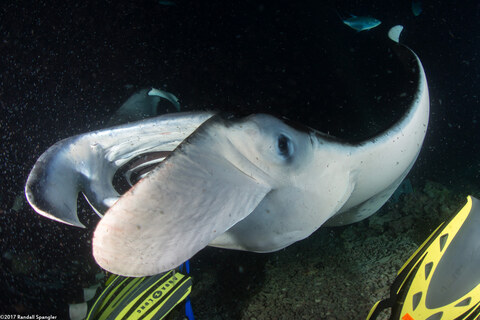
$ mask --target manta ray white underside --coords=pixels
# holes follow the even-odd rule
[[[77,195],[82,192],[96,212],[103,216],[94,232],[93,253],[98,264],[110,272],[128,276],[152,275],[172,269],[191,257],[207,245],[259,252],[276,251],[306,237],[323,225],[342,225],[362,220],[377,211],[388,199],[406,176],[419,154],[428,124],[429,106],[427,83],[421,62],[411,50],[399,44],[394,44],[403,62],[409,66],[416,89],[411,105],[402,119],[386,131],[372,139],[359,144],[346,144],[310,128],[300,131],[271,115],[255,114],[241,119],[227,118],[211,112],[176,113],[71,137],[55,144],[40,157],[30,173],[25,190],[28,201],[37,212],[49,218],[77,226],[82,226],[77,216]],[[133,186],[121,196],[111,182],[120,170],[124,170],[124,176]]]

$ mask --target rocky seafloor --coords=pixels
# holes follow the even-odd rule
[[[377,301],[388,297],[390,285],[403,264],[440,223],[454,215],[466,202],[466,191],[479,198],[480,191],[474,187],[458,192],[433,182],[427,182],[421,186],[411,189],[399,197],[394,197],[378,212],[366,220],[345,227],[322,228],[307,238],[277,252],[266,254],[260,254],[207,247],[191,259],[191,274],[193,281],[191,300],[196,319],[328,319],[365,319],[370,309]],[[7,272],[6,287],[9,298],[4,297],[7,309],[22,314],[37,310],[67,316],[68,303],[79,303],[83,299],[82,288],[100,283],[101,270],[94,262],[88,245],[90,233],[76,230],[75,235],[87,250],[78,253],[73,262],[67,256],[49,261],[45,267],[41,262],[40,253],[33,250],[2,255],[2,269]],[[166,319],[185,319],[182,308],[177,307]],[[52,223],[55,228],[66,228],[69,234],[75,232],[67,227]],[[384,311],[378,319],[388,319],[389,313]],[[60,251],[66,250],[60,240]]]
[[[207,249],[192,260],[194,284],[191,297],[196,316],[201,319],[365,319],[370,309],[377,301],[388,297],[390,285],[404,263],[441,222],[452,216],[466,201],[465,195],[453,192],[438,184],[428,181],[422,189],[401,196],[397,202],[390,201],[376,214],[362,222],[339,228],[327,228],[321,229],[308,238],[278,252],[267,254],[255,254],[214,249]],[[388,319],[389,311],[384,311],[377,319]]]

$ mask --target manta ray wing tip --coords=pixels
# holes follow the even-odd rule
[[[404,28],[402,25],[396,25],[389,29],[388,36],[391,40],[397,42],[395,43],[399,43],[399,38]]]

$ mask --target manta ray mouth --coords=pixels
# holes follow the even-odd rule
[[[140,154],[129,161],[122,166],[116,171],[112,180],[112,184],[116,191],[121,195],[128,191],[128,190],[151,171],[168,156],[173,152],[170,151],[160,151],[156,152],[149,152]]]

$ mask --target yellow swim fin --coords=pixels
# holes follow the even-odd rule
[[[480,201],[468,195],[466,205],[454,216],[448,221],[441,224],[417,250],[399,271],[397,277],[391,287],[390,297],[375,304],[368,315],[367,320],[376,319],[382,310],[388,308],[392,309],[390,320],[480,320]]]

